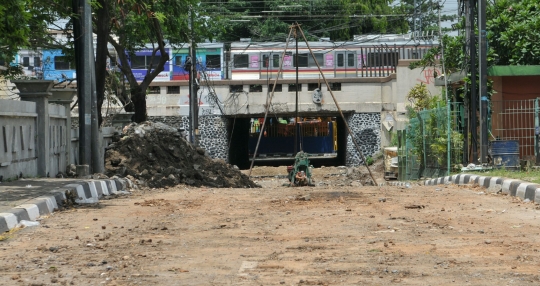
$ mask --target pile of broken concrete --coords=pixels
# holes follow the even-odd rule
[[[195,146],[185,140],[183,134],[177,129],[162,123],[145,122],[140,124],[133,123],[125,127],[122,133],[114,137],[112,144],[108,146],[105,157],[106,175],[111,176],[117,175],[134,179],[136,184],[156,188],[172,187],[181,184],[199,187],[204,186],[220,188],[247,188],[260,187],[235,167],[221,160],[208,157],[203,149]]]

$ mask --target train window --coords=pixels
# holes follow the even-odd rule
[[[269,68],[270,61],[269,63],[270,56],[267,54],[263,54],[262,57],[263,57],[262,66],[264,68]]]
[[[282,92],[282,84],[276,84],[274,91],[275,92]],[[268,91],[271,92],[272,92],[274,84],[269,84],[269,88]]]
[[[249,63],[249,59],[247,54],[241,54],[237,55],[234,55],[234,67],[237,68],[248,68]]]
[[[22,65],[25,67],[31,66],[30,65],[29,57],[23,57],[22,60]]]
[[[178,66],[182,66],[182,56],[175,56],[174,65]]]
[[[34,67],[41,67],[41,58],[39,57],[34,57]]]
[[[206,55],[206,68],[217,68],[217,69],[221,68],[221,56],[219,55]]]
[[[150,86],[148,89],[148,94],[160,94],[160,92],[161,90],[159,86]]]
[[[344,54],[340,53],[338,54],[337,55],[337,66],[340,67],[344,67]]]
[[[288,91],[291,92],[298,91],[302,91],[302,84],[299,84],[297,89],[296,84],[289,84],[288,87]]]
[[[146,56],[146,63],[145,68],[148,68],[151,64],[154,69],[157,66],[161,59],[161,56],[157,55],[155,55],[152,61],[152,56]]]
[[[324,54],[318,53],[316,53],[314,54],[318,64],[320,66],[324,64]],[[315,62],[315,61],[311,55],[309,55],[308,58],[308,66],[311,67],[317,67],[317,65]]]
[[[380,52],[376,53],[369,53],[368,56],[368,62],[370,66],[397,66],[397,61],[398,63],[399,56],[397,52]]]
[[[136,55],[131,57],[131,64],[132,68],[137,69],[142,69],[146,68],[146,56],[136,56]]]
[[[319,88],[319,83],[308,83],[308,91],[313,91],[318,88]]]
[[[280,64],[280,55],[278,54],[274,54],[273,56],[272,54],[272,59],[274,69],[275,68],[279,68]]]
[[[296,58],[298,55],[298,67],[308,67],[308,54],[300,54],[296,55],[297,54],[293,55],[293,66],[296,67]]]
[[[329,83],[329,88],[326,89],[328,90],[337,91],[341,91],[341,83],[332,82],[334,83]]]
[[[355,64],[355,54],[351,53],[347,53],[347,66],[349,67],[353,67],[357,66]]]
[[[236,92],[242,92],[243,90],[243,85],[230,85],[229,88],[229,92],[233,93]]]
[[[180,86],[167,86],[167,94],[180,94]]]
[[[254,85],[250,85],[249,88],[249,92],[262,92],[262,85],[258,84]]]
[[[55,56],[54,59],[54,68],[57,70],[68,70],[70,69],[70,65],[66,57],[62,56]]]

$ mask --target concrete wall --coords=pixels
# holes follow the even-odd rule
[[[55,176],[59,173],[63,173],[66,171],[67,163],[68,142],[67,137],[70,132],[68,132],[66,110],[63,105],[49,104],[49,133],[49,176]]]
[[[38,123],[38,112],[35,102],[0,99],[0,175],[5,179],[12,179],[20,176],[27,177],[49,176],[54,177],[60,173],[65,173],[68,164],[78,164],[78,130],[67,127],[66,109],[63,105],[48,104],[49,123],[44,130],[39,130]],[[43,136],[48,143],[48,158],[44,175],[38,171],[38,162],[47,156],[40,156],[37,146],[38,136]],[[103,127],[101,133],[102,154],[99,158],[104,158],[104,148],[112,142],[113,128]]]
[[[365,158],[372,156],[381,149],[381,133],[380,124],[381,120],[380,113],[356,113],[348,118],[348,124],[362,153]],[[353,142],[350,133],[347,139],[347,145],[346,166],[357,166],[365,163],[364,162],[361,157],[360,153]]]
[[[13,178],[20,175],[33,177],[37,175],[36,131],[37,119],[36,104],[32,102],[28,102],[0,99],[0,175],[5,179]]]
[[[404,111],[407,103],[406,96],[411,88],[418,83],[425,83],[432,95],[441,95],[441,88],[434,85],[434,73],[441,74],[438,69],[431,68],[410,70],[408,66],[413,60],[400,60],[396,74],[384,77],[354,78],[334,78],[328,79],[330,84],[337,83],[341,84],[341,90],[335,90],[334,95],[342,109],[358,113],[389,111]],[[202,82],[199,92],[200,115],[218,115],[222,113],[217,105],[221,104],[226,114],[249,115],[264,113],[267,95],[269,91],[269,84],[273,84],[273,79],[268,80],[220,80],[209,82]],[[148,116],[189,116],[189,89],[187,81],[153,82],[152,87],[159,87],[159,94],[147,94]],[[303,89],[299,93],[299,112],[337,111],[334,102],[323,80],[316,77],[299,79]],[[277,112],[295,112],[296,92],[288,92],[288,84],[295,83],[295,79],[281,79],[278,84],[282,84],[282,91],[273,93],[272,106]],[[323,95],[323,100],[321,104],[315,104],[312,100],[313,91],[308,91],[308,83],[321,83]],[[262,92],[250,92],[250,85],[262,85]],[[240,86],[242,90],[235,92],[230,92],[230,86]]]

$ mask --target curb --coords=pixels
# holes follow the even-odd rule
[[[540,184],[531,183],[515,179],[510,179],[499,177],[490,177],[466,174],[457,175],[442,177],[424,181],[424,185],[450,184],[451,183],[460,185],[465,184],[477,184],[485,188],[488,188],[495,185],[501,185],[502,189],[502,193],[518,197],[524,200],[528,199],[533,202],[540,203]]]
[[[392,186],[405,187],[418,186],[419,184],[415,182],[401,181],[388,181],[384,184],[379,185],[382,186]]]
[[[75,184],[68,184],[58,190],[52,191],[49,195],[41,196],[31,200],[24,204],[17,206],[6,212],[0,214],[0,233],[8,231],[14,228],[23,220],[34,221],[41,216],[53,213],[61,207],[74,202],[79,204],[90,203],[97,203],[101,197],[124,192],[126,188],[126,183],[122,179],[116,178],[107,180],[96,180]]]

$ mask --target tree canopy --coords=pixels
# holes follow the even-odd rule
[[[266,0],[262,1],[244,0],[230,0],[226,1],[214,0],[203,0],[200,5],[212,24],[208,27],[217,40],[226,42],[237,41],[241,38],[251,38],[255,41],[283,41],[288,33],[290,26],[296,22],[300,23],[308,38],[315,39],[322,37],[329,37],[333,40],[351,40],[354,35],[377,33],[403,33],[408,31],[407,22],[404,15],[396,15],[396,9],[390,5],[391,1],[385,0],[362,1],[354,0],[299,0],[294,2],[282,0]]]
[[[104,88],[107,71],[106,63],[108,55],[107,45],[111,44],[116,51],[121,72],[120,78],[125,76],[130,87],[129,92],[117,94],[120,100],[124,105],[127,111],[134,111],[135,115],[132,119],[136,122],[146,121],[146,91],[149,85],[164,68],[165,63],[171,58],[166,48],[167,45],[173,46],[188,42],[189,38],[187,31],[191,30],[188,25],[189,11],[193,10],[196,14],[196,0],[164,0],[160,1],[144,0],[120,0],[116,1],[98,0],[94,6],[94,16],[93,20],[94,30],[97,36],[96,67],[96,77],[98,100],[98,109],[102,105],[105,92]],[[147,73],[142,82],[137,82],[130,64],[130,59],[136,50],[149,49],[153,53],[145,65]],[[199,36],[198,40],[206,38],[207,34],[201,28],[203,19],[198,18],[195,26],[195,34]]]
[[[439,10],[443,8],[441,2],[437,0],[427,0],[423,1],[417,0],[401,0],[396,7],[395,11],[409,16],[407,18],[409,27],[411,31],[423,32],[432,33],[438,35],[439,33]],[[440,22],[451,21],[457,19],[457,15],[453,14],[446,14],[441,11]],[[447,31],[451,28],[443,28],[442,31]]]
[[[489,49],[493,51],[494,63],[498,65],[536,65],[540,64],[540,2],[536,0],[500,0],[488,6],[487,29],[488,45]]]
[[[50,30],[58,29],[59,30],[65,28],[56,26],[58,19],[69,16],[71,6],[69,1],[61,0],[4,0],[0,6],[0,46],[0,62],[8,63],[12,61],[17,53],[22,48],[27,48],[31,49],[55,45],[54,38],[50,35]]]

